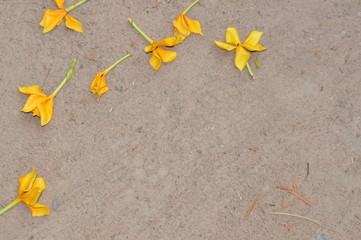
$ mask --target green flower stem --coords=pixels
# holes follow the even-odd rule
[[[77,60],[75,59],[77,58],[75,58],[72,63],[71,67],[70,67],[66,76],[64,79],[56,89],[49,97],[55,97],[57,94],[69,79],[72,77],[75,65]]]
[[[254,80],[255,78],[255,77],[250,66],[248,62],[247,61],[246,67],[247,65],[247,69],[250,75]]]
[[[81,1],[65,9],[66,12],[68,13],[77,7],[88,1],[89,0],[81,0]]]
[[[1,215],[13,207],[21,202],[21,200],[22,199],[18,198],[16,199],[0,211],[0,215]]]
[[[195,0],[192,4],[187,7],[182,13],[182,14],[186,15],[189,10],[201,0]]]
[[[127,54],[121,58],[105,70],[104,73],[105,75],[110,71],[121,62],[132,55],[133,54],[129,53]]]
[[[136,25],[132,19],[128,18],[128,22],[144,37],[151,45],[154,41],[148,36]]]

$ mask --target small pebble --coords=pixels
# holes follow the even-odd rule
[[[27,239],[29,240],[33,240],[34,239],[34,235],[32,235]]]
[[[58,208],[58,202],[55,198],[52,203],[52,207],[55,212]]]
[[[360,18],[361,16],[361,12],[360,10],[357,14]]]

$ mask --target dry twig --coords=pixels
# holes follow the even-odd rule
[[[259,198],[259,194],[257,197],[251,205],[247,211],[244,217],[245,220],[249,215],[250,215],[256,204]]]

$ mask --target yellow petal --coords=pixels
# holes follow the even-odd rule
[[[176,41],[176,37],[168,37],[168,38],[158,41],[157,44],[160,47],[165,46],[170,47],[175,46]]]
[[[31,206],[35,204],[38,200],[40,196],[42,191],[41,191],[37,188],[33,188],[28,192],[24,193],[20,198],[24,203]]]
[[[63,10],[59,9],[60,10],[55,10],[47,9],[44,13],[44,14],[43,18],[39,24],[44,27],[43,32],[44,33],[46,33],[52,30],[53,29],[62,22],[62,20],[66,14],[67,13]]]
[[[266,49],[266,48],[259,44],[258,44],[263,34],[263,32],[257,31],[252,31],[248,37],[247,38],[242,45],[242,46],[250,51],[262,51]]]
[[[36,108],[37,108],[40,103],[45,101],[49,98],[46,96],[33,95],[29,96],[22,110],[20,111],[27,112],[31,112]]]
[[[18,87],[19,91],[24,94],[31,95],[35,95],[46,96],[46,94],[40,90],[40,86],[36,85],[32,85],[34,86],[22,87]]]
[[[18,195],[20,196],[25,192],[29,191],[32,187],[36,177],[36,171],[34,168],[33,171],[18,179],[20,186],[19,185]]]
[[[225,43],[214,40],[215,44],[220,48],[228,51],[234,50],[236,47],[232,45]]]
[[[177,45],[183,42],[183,41],[186,37],[184,35],[180,34],[176,28],[174,28],[174,30],[173,34],[176,36],[175,45]]]
[[[68,15],[65,16],[66,22],[66,26],[69,28],[81,33],[83,32],[82,29],[82,24],[74,18]]]
[[[34,109],[33,110],[33,116],[37,116],[40,117],[40,113],[37,107]]]
[[[188,17],[184,16],[185,23],[187,24],[188,29],[190,32],[203,35],[200,23],[196,20],[189,19]]]
[[[190,30],[189,30],[185,20],[185,16],[184,14],[180,14],[174,21],[173,19],[173,26],[177,29],[178,33],[186,37],[190,34]]]
[[[160,48],[158,48],[155,50],[161,59],[161,61],[167,63],[172,61],[175,60],[177,55],[176,52],[162,49]]]
[[[146,52],[152,52],[154,50],[158,47],[158,42],[154,41],[153,42],[152,44],[145,47],[144,50]]]
[[[38,106],[38,109],[40,114],[41,122],[41,126],[43,126],[50,122],[51,118],[52,120],[53,111],[54,99],[55,98],[51,97],[46,101],[41,102]]]
[[[22,201],[28,205],[32,206],[33,205],[37,202],[43,190],[44,191],[46,189],[46,185],[44,179],[42,178],[36,178],[34,181],[32,188],[27,192],[21,195],[20,198]]]
[[[237,29],[233,27],[229,27],[228,29],[227,27],[226,38],[226,42],[234,45],[238,45],[241,44],[241,43]]]
[[[63,7],[65,0],[54,0],[56,4],[58,7],[59,8],[63,8]]]
[[[149,61],[150,65],[154,68],[153,69],[158,71],[160,69],[161,63],[162,62],[160,57],[156,51],[154,51],[153,50],[152,55]]]
[[[241,71],[243,70],[243,69],[246,65],[250,57],[250,53],[245,50],[245,49],[241,47],[237,47],[236,49],[236,53],[234,61],[237,68]]]
[[[50,211],[47,206],[37,203],[31,206],[29,205],[27,205],[31,211],[32,212],[32,216],[39,216],[50,215]]]
[[[95,93],[93,94],[98,94],[98,98],[99,97],[103,94],[109,89],[107,85],[106,86],[106,82],[105,73],[103,72],[99,72],[95,77],[90,87],[90,92]]]

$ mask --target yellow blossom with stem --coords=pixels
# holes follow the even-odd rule
[[[63,18],[65,17],[67,27],[78,32],[83,32],[81,23],[74,18],[68,15],[68,13],[77,7],[88,1],[89,0],[82,0],[79,2],[67,8],[64,8],[64,4],[65,0],[54,0],[59,9],[55,10],[47,9],[44,13],[43,17],[40,23],[39,23],[44,29],[43,28],[43,33],[47,33],[53,29],[62,22]]]
[[[98,94],[98,100],[100,99],[101,95],[108,91],[109,88],[106,83],[106,75],[116,66],[121,62],[133,54],[129,53],[128,53],[113,64],[104,71],[102,72],[97,73],[91,84],[90,88],[90,92],[95,93],[93,94]]]
[[[76,59],[74,59],[70,68],[65,78],[52,94],[48,96],[40,90],[40,86],[36,85],[25,87],[18,87],[20,92],[24,94],[30,95],[27,100],[22,110],[20,111],[27,112],[33,112],[33,116],[37,116],[41,118],[41,126],[43,126],[50,122],[52,118],[53,112],[54,98],[69,79],[72,77],[74,69],[76,63]]]
[[[18,197],[12,202],[7,206],[4,209],[0,210],[0,215],[4,213],[13,207],[22,202],[26,204],[32,212],[32,216],[42,216],[51,214],[48,207],[37,202],[42,192],[46,189],[46,185],[44,179],[36,177],[36,171],[34,168],[33,171],[18,179],[20,185],[18,192]]]
[[[170,37],[159,41],[155,41],[153,40],[147,35],[135,24],[133,20],[129,18],[128,20],[131,25],[151,44],[147,46],[146,46],[144,50],[146,52],[152,52],[152,55],[149,61],[150,65],[155,69],[153,70],[159,70],[160,67],[162,62],[166,63],[171,62],[175,60],[177,55],[176,52],[159,48],[162,47],[173,47],[176,43],[176,37]]]
[[[192,33],[200,34],[203,35],[200,23],[196,20],[189,19],[186,15],[189,10],[201,0],[196,0],[190,5],[180,14],[178,16],[174,21],[173,19],[174,31],[174,35],[177,37],[176,44],[182,43],[184,39],[190,35]]]
[[[229,51],[236,50],[234,61],[237,68],[242,71],[246,65],[250,75],[254,78],[254,75],[248,63],[250,57],[250,53],[245,50],[246,49],[250,51],[262,51],[268,49],[259,44],[260,39],[264,32],[256,31],[252,31],[242,44],[239,35],[237,29],[233,27],[228,27],[226,34],[226,43],[220,42],[214,40],[215,44],[220,48]]]

